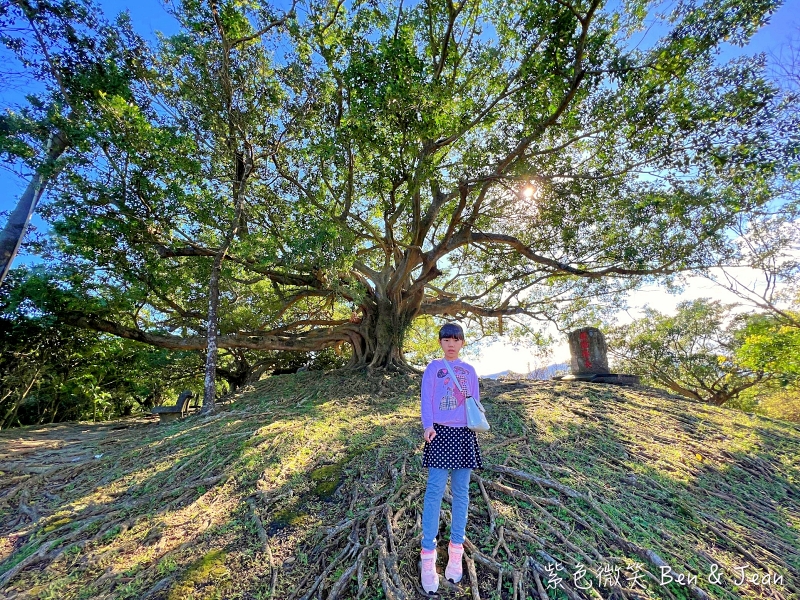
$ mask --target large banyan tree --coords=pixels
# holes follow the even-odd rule
[[[59,257],[77,267],[90,293],[83,308],[60,307],[61,316],[74,324],[165,347],[187,349],[315,350],[349,345],[354,366],[406,368],[401,347],[408,328],[420,315],[477,319],[487,331],[537,319],[565,319],[648,278],[712,264],[727,250],[726,227],[768,200],[768,182],[777,161],[769,139],[776,91],[762,79],[760,57],[719,60],[723,44],[744,44],[774,7],[773,1],[689,1],[672,4],[570,0],[434,0],[386,3],[336,0],[300,2],[291,6],[213,0],[175,4],[180,33],[162,38],[141,56],[143,74],[128,98],[105,96],[97,100],[105,117],[96,145],[76,149],[47,208]]]

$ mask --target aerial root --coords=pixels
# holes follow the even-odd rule
[[[545,577],[547,576],[547,572],[544,566],[533,558],[531,557],[526,557],[525,562],[526,568],[532,571],[539,582],[539,587],[541,587],[541,582],[538,578],[538,576]],[[563,581],[559,584],[559,587],[567,596],[571,600],[582,600],[583,597],[579,594],[568,584]],[[550,557],[548,557],[548,562],[552,562]]]
[[[476,562],[487,568],[496,574],[499,574],[503,569],[502,564],[480,552],[476,546],[469,540],[465,538],[464,542],[464,546],[467,550],[471,558]]]
[[[376,536],[376,540],[378,551],[378,571],[383,590],[387,600],[408,600],[409,595],[402,583],[397,567],[397,558],[396,554],[391,554],[387,551],[386,542],[384,538],[373,531]]]
[[[496,593],[504,600],[521,600],[529,596],[537,600],[547,600],[548,570],[556,562],[575,568],[579,561],[589,567],[609,560],[622,564],[631,557],[648,568],[640,570],[665,599],[675,597],[656,575],[669,557],[670,548],[682,542],[665,534],[644,548],[629,540],[641,527],[625,514],[609,517],[600,496],[562,484],[548,473],[575,473],[557,465],[542,464],[547,477],[532,474],[526,465],[507,457],[502,465],[488,466],[483,476],[471,475],[480,493],[470,507],[470,533],[475,543],[465,540],[465,572],[473,600]],[[365,473],[351,482],[353,492],[341,503],[341,513],[350,508],[345,519],[321,530],[298,551],[308,555],[307,572],[294,571],[292,598],[360,599],[380,586],[388,600],[411,600],[417,578],[416,557],[420,519],[419,497],[425,489],[412,462],[403,457],[381,469],[374,487],[364,485]],[[70,491],[61,489],[70,481],[51,470],[9,477],[1,486],[9,491],[0,503],[11,507],[11,520],[18,519],[17,539],[36,534],[26,542],[39,547],[0,577],[0,589],[24,570],[45,562],[66,561],[70,549],[83,548],[79,561],[94,560],[108,550],[101,542],[110,532],[118,535],[143,520],[190,500],[199,485],[209,487],[224,481],[219,464],[213,464],[215,447],[175,463],[169,473],[181,476],[178,485],[161,487],[149,494],[146,480],[122,492],[108,493],[119,510],[108,510],[108,504],[74,505],[54,514],[48,514],[47,503],[40,500],[52,492],[71,499]],[[294,492],[268,493],[259,489],[243,500],[270,572],[269,597],[287,597],[286,583],[263,520],[271,507]],[[780,545],[774,522],[752,547],[738,542],[711,517],[694,514],[723,543],[762,569],[785,563],[789,548]],[[642,592],[601,583],[599,589],[586,590],[573,586],[568,575],[559,587],[570,600],[609,597],[641,599]],[[158,555],[144,571],[142,597],[162,596],[178,575],[157,576]],[[763,526],[770,520],[756,508],[735,498],[734,490],[723,487],[718,494]],[[658,483],[637,472],[638,484],[657,495]],[[174,445],[165,444],[161,450],[154,446],[153,461],[169,458]],[[763,474],[770,464],[756,462],[744,465],[743,471]],[[85,481],[93,465],[64,469]],[[517,501],[524,504],[525,515],[536,521],[536,531],[526,525],[529,519],[516,516]],[[116,575],[113,570],[102,573],[93,586],[108,585]],[[685,590],[696,600],[706,600],[709,595],[695,586]],[[493,450],[531,438],[521,436],[496,443]],[[602,461],[618,460],[598,450]],[[630,469],[620,460],[616,472]],[[717,593],[734,598],[727,589]],[[791,597],[788,585],[780,591]],[[772,589],[774,598],[781,600],[781,594]],[[714,559],[697,551],[707,562]],[[277,588],[282,582],[286,595]]]
[[[327,577],[345,556],[351,551],[353,544],[349,542],[317,577],[312,585],[302,597],[301,600],[309,600],[319,586],[322,593],[322,586]]]
[[[60,467],[52,467],[34,475],[24,474],[7,480],[3,482],[5,486],[9,485],[15,481],[20,481],[17,485],[4,495],[0,500],[0,508],[9,506],[11,502],[16,496],[24,491],[34,490],[37,485],[44,482],[48,476],[57,472]]]
[[[509,547],[504,537],[502,536],[501,536],[498,541],[503,548],[510,560],[514,561],[516,558],[514,554]]]
[[[522,575],[518,570],[513,570],[512,576],[513,600],[517,600],[517,598],[524,599],[524,591],[521,589],[522,587],[521,583]]]
[[[355,561],[346,569],[332,587],[327,597],[327,600],[337,600],[355,574],[357,576],[359,595],[362,593],[365,586],[363,583],[363,566],[368,553],[377,548],[377,541],[372,544],[363,548],[359,551]]]
[[[507,474],[520,479],[541,485],[543,487],[553,489],[572,499],[578,499],[583,501],[589,505],[602,519],[608,528],[619,534],[620,530],[616,523],[605,513],[594,499],[589,495],[578,491],[562,483],[530,474],[526,472],[498,465],[489,467],[492,470],[500,473]]]
[[[36,564],[44,559],[51,547],[55,545],[58,540],[52,540],[41,545],[38,550],[4,573],[0,578],[0,588],[7,584],[10,581],[21,571],[29,566]]]
[[[371,497],[373,504],[370,508],[355,512],[351,517],[320,531],[321,535],[308,542],[315,547],[309,554],[310,571],[300,582],[294,585],[297,591],[289,596],[290,600],[303,593],[301,600],[308,600],[315,595],[321,595],[326,586],[330,585],[329,600],[345,595],[354,577],[358,586],[355,597],[359,598],[371,583],[381,586],[387,599],[406,600],[410,597],[398,568],[399,562],[398,552],[405,539],[398,538],[398,530],[401,526],[401,518],[406,512],[409,502],[419,495],[420,490],[412,488],[410,482],[405,482],[406,472],[404,461],[399,469],[394,465],[389,465],[385,472],[391,482]],[[377,562],[377,569],[370,574],[366,573],[364,567],[371,557]],[[327,580],[336,567],[342,568],[341,574],[333,581]],[[353,510],[358,488],[350,496],[348,505]],[[392,505],[402,504],[396,514],[393,510]],[[306,584],[315,575],[313,583]]]
[[[740,553],[754,564],[767,571],[772,569],[762,560],[756,557],[751,549],[750,551],[724,531],[724,528],[718,527],[713,524],[718,521],[709,515],[698,515],[687,503],[672,497],[669,490],[653,478],[642,475],[636,475],[650,486],[659,490],[669,497],[673,498],[673,502],[683,511],[688,513],[694,521],[701,523],[730,548]],[[771,535],[766,539],[759,535],[752,536],[758,543],[753,546],[790,572],[792,568],[778,555],[771,551],[783,545],[783,541],[778,535]],[[800,590],[790,582],[786,582],[786,589],[800,595]],[[761,528],[768,532],[776,531],[779,527],[773,522],[767,526]],[[633,527],[640,527],[625,515],[622,515],[622,519]],[[699,554],[704,555],[709,564],[716,563],[715,559],[706,555],[701,551],[695,550]],[[661,530],[663,536],[671,540],[674,536],[668,532]],[[737,502],[739,509],[745,509],[741,503]],[[726,493],[722,499],[731,498]],[[795,549],[785,548],[791,552]],[[723,488],[726,485],[722,481]]]
[[[540,600],[549,600],[547,594],[545,590],[538,572],[536,569],[531,569],[534,580],[536,587],[536,591],[538,595]]]
[[[566,524],[552,516],[549,511],[545,510],[533,497],[521,492],[500,484],[495,484],[496,487],[505,492],[512,492],[512,497],[522,499],[531,504],[543,515],[544,519],[540,523],[546,527],[548,531],[556,537],[571,551],[581,556],[588,565],[594,565],[595,560],[589,557],[581,548],[574,544],[563,534],[561,530],[553,526],[550,522],[555,522],[565,529]],[[484,487],[482,478],[476,475],[476,478],[489,505],[490,503]],[[598,552],[595,551],[596,556],[600,556]]]
[[[361,598],[367,589],[380,585],[389,600],[409,600],[409,579],[416,580],[416,573],[403,572],[398,568],[400,556],[408,555],[416,514],[410,508],[413,501],[422,491],[408,490],[407,500],[396,510],[386,501],[328,530],[316,561],[310,561],[311,587],[303,583],[299,588],[308,600],[317,593],[332,600],[348,597]],[[504,515],[504,524],[497,526],[491,539],[493,551],[484,554],[467,540],[468,560],[466,566],[470,578],[473,598],[481,598],[482,592],[489,593],[484,580],[482,591],[478,584],[479,569],[494,573],[501,591],[503,582],[511,580],[514,598],[525,598],[527,593],[538,600],[543,600],[543,579],[547,576],[542,567],[526,574],[517,567],[510,569],[497,557],[503,551],[513,565],[530,564],[533,559],[513,555],[509,542],[513,540],[532,544],[544,550],[550,544],[527,530],[525,526]],[[63,537],[46,542],[38,551],[2,576],[0,583],[7,583],[21,571],[45,560],[53,561],[73,547],[91,545],[117,524],[107,524],[88,539],[78,540],[93,523],[103,518],[102,514],[87,518],[73,535],[74,542],[70,544]],[[246,501],[259,540],[267,557],[271,576],[270,597],[274,597],[281,571],[274,564],[268,542],[268,535],[260,518],[255,497]],[[655,551],[641,548],[603,527],[605,537],[629,555],[636,555],[657,568],[666,563]],[[519,490],[506,494],[511,488],[485,478],[482,482],[490,503],[496,502],[489,490],[527,501],[530,496]],[[154,597],[170,585],[174,577],[164,577],[148,590],[149,597]],[[564,593],[572,600],[585,600],[587,592],[566,587]],[[581,543],[584,553],[582,560],[602,554],[602,550]],[[702,590],[689,589],[693,599],[702,600],[709,598]],[[555,526],[544,517],[541,525],[553,534],[548,525],[558,531],[561,525]],[[376,571],[365,568],[372,556],[376,561]],[[328,579],[336,568],[342,568],[341,575],[332,580]],[[559,560],[568,565],[567,546],[561,540],[566,554]],[[118,526],[123,530],[133,524],[129,519]],[[616,589],[618,597],[627,597],[623,589]],[[668,589],[661,589],[665,598],[672,596]],[[543,552],[545,565],[553,558]],[[647,571],[647,576],[656,584],[658,579]],[[475,580],[470,572],[470,562],[475,570]],[[537,506],[543,514],[547,512],[543,506]]]
[[[269,596],[270,598],[274,597],[274,593],[277,582],[278,570],[275,565],[268,537],[262,521],[257,512],[253,498],[248,498],[247,503],[249,510],[249,514],[255,523],[256,527],[257,535],[267,557],[270,573],[271,582]]]
[[[170,508],[183,503],[196,493],[195,485],[211,486],[223,481],[225,477],[221,476],[195,478],[176,488],[168,488],[156,497],[146,496],[129,500],[115,508],[111,505],[99,503],[90,505],[72,513],[58,513],[39,519],[35,512],[24,510],[31,493],[26,489],[20,489],[22,510],[34,519],[34,523],[39,531],[42,544],[39,551],[30,556],[10,570],[3,574],[2,582],[7,583],[24,568],[36,563],[46,561],[51,563],[74,548],[85,548],[100,541],[114,528],[118,528],[117,535],[125,532],[140,519],[145,518],[147,507],[155,501],[163,504],[158,513],[163,513]],[[101,528],[88,538],[78,539],[99,521],[104,522]],[[34,478],[28,479],[26,483],[36,482],[43,485],[51,469]],[[66,522],[48,531],[41,531],[48,523],[57,523],[59,519],[66,519]],[[65,470],[74,474],[89,470],[84,466],[78,466]],[[16,532],[21,537],[26,537],[35,531],[27,528]],[[126,520],[121,520],[118,516],[135,513]],[[170,502],[165,502],[179,493],[179,498]],[[41,553],[43,548],[47,549],[46,554]],[[12,489],[14,497],[18,493]],[[54,495],[48,490],[47,495]],[[6,500],[13,494],[8,494]]]
[[[30,506],[28,503],[30,500],[30,493],[28,488],[24,488],[20,496],[20,500],[18,508],[20,515],[18,522],[20,522],[23,516],[27,517],[32,524],[34,524],[38,521],[39,517],[38,513],[35,508]]]
[[[491,554],[491,558],[496,558],[498,552],[504,540],[504,526],[500,526],[498,530],[498,539],[494,549]]]
[[[720,539],[728,545],[740,553],[754,565],[758,566],[765,571],[769,571],[769,566],[755,556],[729,535],[725,533],[722,529],[716,527],[707,520],[702,524]],[[773,555],[773,559],[774,559],[786,566],[780,558]]]
[[[360,598],[364,591],[366,591],[367,582],[364,578],[364,574],[363,572],[365,561],[361,560],[358,564],[356,573],[358,586],[356,597],[356,600]],[[365,556],[366,556],[366,551],[364,552]]]
[[[475,478],[477,480],[480,491],[487,507],[490,525],[489,526],[489,533],[490,535],[494,533],[496,526],[496,519],[497,513],[486,491],[482,478],[476,475]]]
[[[147,592],[143,597],[143,600],[148,600],[163,590],[165,590],[169,585],[175,579],[175,575],[168,575],[155,583]],[[106,574],[113,574],[113,569],[110,569]],[[94,585],[97,585],[101,580],[97,580]]]
[[[473,600],[481,600],[476,569],[474,560],[469,556],[465,556],[464,560],[467,566],[467,570],[470,581],[470,587]]]
[[[389,549],[392,554],[396,556],[397,550],[397,544],[393,530],[392,519],[392,512],[391,507],[387,505],[385,510],[386,524],[387,535],[389,543]]]
[[[589,521],[618,547],[627,553],[636,556],[659,569],[666,564],[656,552],[640,547],[621,536],[617,525],[610,522],[594,499],[565,485],[517,470],[504,467],[492,467],[495,471],[514,478],[538,484],[543,487],[556,490],[568,497],[586,502],[601,518],[602,524],[587,514],[583,518],[558,500],[550,498],[537,498],[499,482],[473,475],[478,484],[487,507],[491,507],[490,512],[494,510],[487,489],[492,489],[513,498],[527,502],[536,508],[544,518],[539,522],[572,553],[581,557],[587,566],[592,566],[603,559],[603,553],[592,544],[584,541],[579,548],[569,540],[560,529],[566,524],[554,517],[537,501],[546,500],[546,505],[555,506],[571,515],[577,524],[585,529],[590,529]],[[552,563],[557,562],[544,551],[546,545],[544,540],[527,532],[525,526],[506,517],[506,524],[496,532],[497,541],[490,556],[483,555],[471,542],[465,542],[474,562],[498,574],[498,586],[501,586],[505,570],[495,559],[501,547],[512,562],[516,561],[505,540],[509,537],[533,544],[542,548],[541,554],[546,561]],[[539,597],[547,596],[540,579],[548,574],[543,566],[531,557],[527,557],[526,561],[534,575],[533,593]],[[514,597],[524,597],[524,575],[516,569],[510,572],[513,581]],[[695,600],[708,600],[708,595],[695,585],[688,589]],[[576,600],[583,597],[579,592],[562,582],[561,586],[568,597]],[[620,597],[628,596],[617,584],[613,589]],[[644,573],[655,582],[659,582],[653,574],[645,569]],[[667,596],[671,596],[669,590],[663,589]],[[562,561],[568,563],[572,562],[565,557]],[[592,589],[593,596],[597,596],[597,591]]]

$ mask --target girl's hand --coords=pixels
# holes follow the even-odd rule
[[[425,441],[431,443],[434,438],[437,435],[434,428],[433,427],[429,427],[424,430],[424,432],[423,436]]]

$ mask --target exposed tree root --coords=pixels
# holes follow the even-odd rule
[[[282,390],[267,410],[224,410],[210,419],[192,419],[169,429],[143,424],[118,432],[94,429],[63,448],[64,440],[44,437],[38,452],[33,444],[21,460],[10,455],[0,487],[2,542],[0,549],[0,594],[22,598],[41,581],[78,572],[98,597],[123,597],[117,587],[140,582],[136,597],[163,600],[202,557],[217,548],[229,548],[254,574],[262,597],[294,600],[368,598],[380,589],[388,600],[411,600],[420,589],[418,566],[421,502],[426,479],[419,462],[418,424],[412,410],[391,415],[391,443],[379,438],[369,450],[347,456],[335,495],[323,501],[312,499],[304,474],[325,463],[308,462],[292,478],[279,479],[287,445],[304,446],[304,431],[315,422],[303,415],[323,397],[342,392],[320,391],[310,380],[294,387],[286,379],[281,389],[275,381],[259,382],[260,390]],[[762,588],[775,599],[795,597],[800,557],[786,521],[800,518],[795,486],[781,459],[703,448],[703,463],[678,456],[660,457],[658,448],[701,442],[690,433],[705,422],[674,411],[650,412],[664,397],[619,394],[608,411],[597,410],[565,384],[503,385],[488,384],[483,396],[498,425],[483,445],[486,470],[474,472],[463,581],[458,585],[442,583],[442,598],[549,599],[558,593],[572,600],[605,599],[739,598],[760,593],[755,584],[735,591],[729,580],[707,587],[708,566],[732,556],[763,572],[783,574],[783,585]],[[407,395],[411,406],[418,381],[375,374],[367,376],[358,394]],[[544,441],[548,414],[562,407],[589,429]],[[768,481],[782,494],[759,506],[737,487],[736,476]],[[626,419],[653,420],[653,430],[615,428],[613,410],[624,410]],[[765,430],[757,442],[774,452],[796,441],[789,432],[774,438]],[[563,389],[558,402],[545,399],[538,414],[529,389]],[[661,585],[662,569],[698,577],[692,585]],[[672,483],[670,476],[715,478],[713,488]],[[276,525],[279,513],[307,512],[301,525]],[[443,557],[450,508],[445,504],[440,537]],[[588,463],[570,462],[584,446]],[[57,466],[47,465],[55,449],[63,453]],[[720,515],[719,504],[733,510],[733,517]],[[702,546],[704,532],[715,546]],[[271,420],[284,412],[292,416],[282,421]],[[253,473],[242,466],[254,461]],[[582,567],[585,579],[573,577]],[[138,556],[127,565],[124,556]]]
[[[470,587],[473,600],[481,600],[479,589],[479,583],[474,560],[470,556],[466,556],[463,561],[465,561],[470,582]],[[502,574],[501,570],[500,577]]]

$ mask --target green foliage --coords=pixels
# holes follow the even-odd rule
[[[143,42],[131,30],[129,21],[123,15],[114,25],[108,22],[99,7],[90,0],[58,0],[54,1],[16,0],[5,5],[0,16],[0,43],[13,53],[21,67],[41,84],[36,93],[28,96],[26,105],[11,107],[0,126],[0,156],[11,162],[21,161],[34,166],[40,161],[44,144],[52,132],[60,131],[71,147],[89,149],[99,144],[105,130],[102,106],[106,98],[120,98],[125,102],[133,98],[132,82],[141,75],[140,54]]]
[[[743,393],[743,399],[745,404],[745,409],[774,418],[800,423],[800,388],[795,384],[785,386],[775,385],[755,390],[753,394]]]
[[[25,270],[15,270],[7,281],[0,298],[0,427],[69,420],[100,420],[131,414],[174,399],[187,383],[197,378],[201,365],[200,357],[195,353],[171,352],[105,334],[67,326],[50,316],[33,310],[31,305],[38,299],[36,290],[44,291],[41,269],[26,276]],[[73,307],[77,300],[62,293],[61,300]],[[59,292],[47,289],[51,303]]]
[[[403,362],[401,344],[408,328],[419,316],[470,319],[481,333],[535,334],[540,321],[556,320],[563,328],[592,321],[617,308],[625,293],[646,279],[713,264],[733,251],[728,229],[770,201],[787,168],[786,153],[797,116],[765,77],[762,57],[746,57],[722,64],[717,53],[723,43],[744,44],[775,7],[776,2],[687,2],[663,10],[639,2],[584,7],[538,0],[398,3],[384,7],[311,0],[295,13],[283,13],[269,3],[224,2],[213,12],[204,2],[183,2],[173,9],[181,31],[146,48],[121,21],[117,26],[126,52],[135,46],[136,60],[89,61],[69,82],[80,90],[101,73],[132,84],[99,86],[85,118],[93,132],[78,149],[45,213],[55,236],[41,251],[87,276],[105,313],[105,322],[72,316],[69,321],[131,337],[153,332],[148,344],[203,349],[214,257],[221,261],[218,329],[222,346],[242,365],[261,362],[251,351],[314,351],[349,343],[353,364],[385,366]],[[647,19],[660,20],[662,36],[647,47],[633,43]],[[410,360],[423,362],[430,349],[412,339]]]
[[[743,408],[778,418],[800,422],[800,329],[797,325],[800,321],[800,314],[795,310],[782,310],[778,313],[758,314],[749,318],[745,326],[739,333],[740,344],[736,350],[737,361],[745,368],[772,373],[773,377],[769,385],[756,387],[744,393],[741,402]]]
[[[13,269],[0,294],[0,332],[3,336],[0,346],[0,427],[69,420],[102,420],[148,410],[157,405],[172,404],[183,389],[200,389],[203,360],[199,352],[171,350],[65,324],[64,319],[77,315],[102,318],[133,307],[132,299],[113,285],[95,285],[83,274],[72,271],[53,272],[44,267]],[[323,371],[344,367],[350,356],[331,347],[319,351],[298,353],[225,349],[221,352],[218,371],[220,379],[219,394],[233,391],[265,374],[294,372],[300,369]]]
[[[750,319],[739,335],[741,343],[736,352],[737,360],[745,367],[755,371],[758,370],[777,374],[781,386],[787,386],[796,383],[800,380],[800,328],[772,315],[756,315]],[[800,313],[789,313],[794,322],[800,321]]]
[[[427,316],[423,316],[418,318],[414,321],[406,334],[403,350],[408,361],[412,365],[423,368],[432,360],[441,354],[441,348],[438,341],[438,332],[441,325],[436,322],[432,317]]]
[[[756,361],[742,361],[739,355],[749,327],[758,327],[761,317],[734,316],[730,306],[706,299],[678,303],[675,315],[667,315],[646,307],[644,317],[629,324],[610,329],[608,333],[610,349],[615,358],[615,370],[637,373],[650,383],[688,397],[718,405],[736,400],[742,392],[757,385],[764,385],[779,373]]]
[[[162,39],[157,48],[143,50],[139,56],[144,86],[135,88],[132,99],[119,94],[101,94],[100,117],[107,132],[102,144],[104,158],[98,166],[89,155],[67,175],[69,191],[46,206],[44,216],[52,221],[56,242],[41,249],[89,276],[99,296],[112,301],[104,312],[125,326],[180,336],[205,336],[211,259],[224,241],[237,213],[236,176],[243,175],[242,187],[247,192],[236,238],[232,240],[220,277],[219,333],[252,332],[325,313],[332,318],[335,310],[327,294],[301,293],[324,270],[345,267],[352,236],[303,199],[288,204],[266,181],[274,180],[274,167],[259,154],[278,143],[285,114],[280,113],[297,70],[273,63],[271,47],[260,42],[260,37],[227,48],[210,12],[200,5],[185,2],[176,15],[185,28],[179,35]],[[229,3],[222,8],[221,25],[228,41],[255,33],[252,24],[274,18],[269,8]],[[285,271],[293,289],[282,293],[269,278]],[[242,151],[251,171],[237,174]],[[196,254],[181,254],[188,239]],[[257,365],[262,358],[253,354],[245,361]],[[286,266],[304,272],[295,277]],[[123,315],[136,314],[133,322]]]
[[[778,418],[797,420],[800,413],[796,401],[800,385],[800,330],[796,325],[798,314],[793,310],[746,314],[732,312],[733,307],[705,299],[678,304],[676,315],[666,315],[648,308],[643,318],[608,331],[609,345],[618,370],[637,373],[649,383],[694,399],[743,410],[759,412]]]

